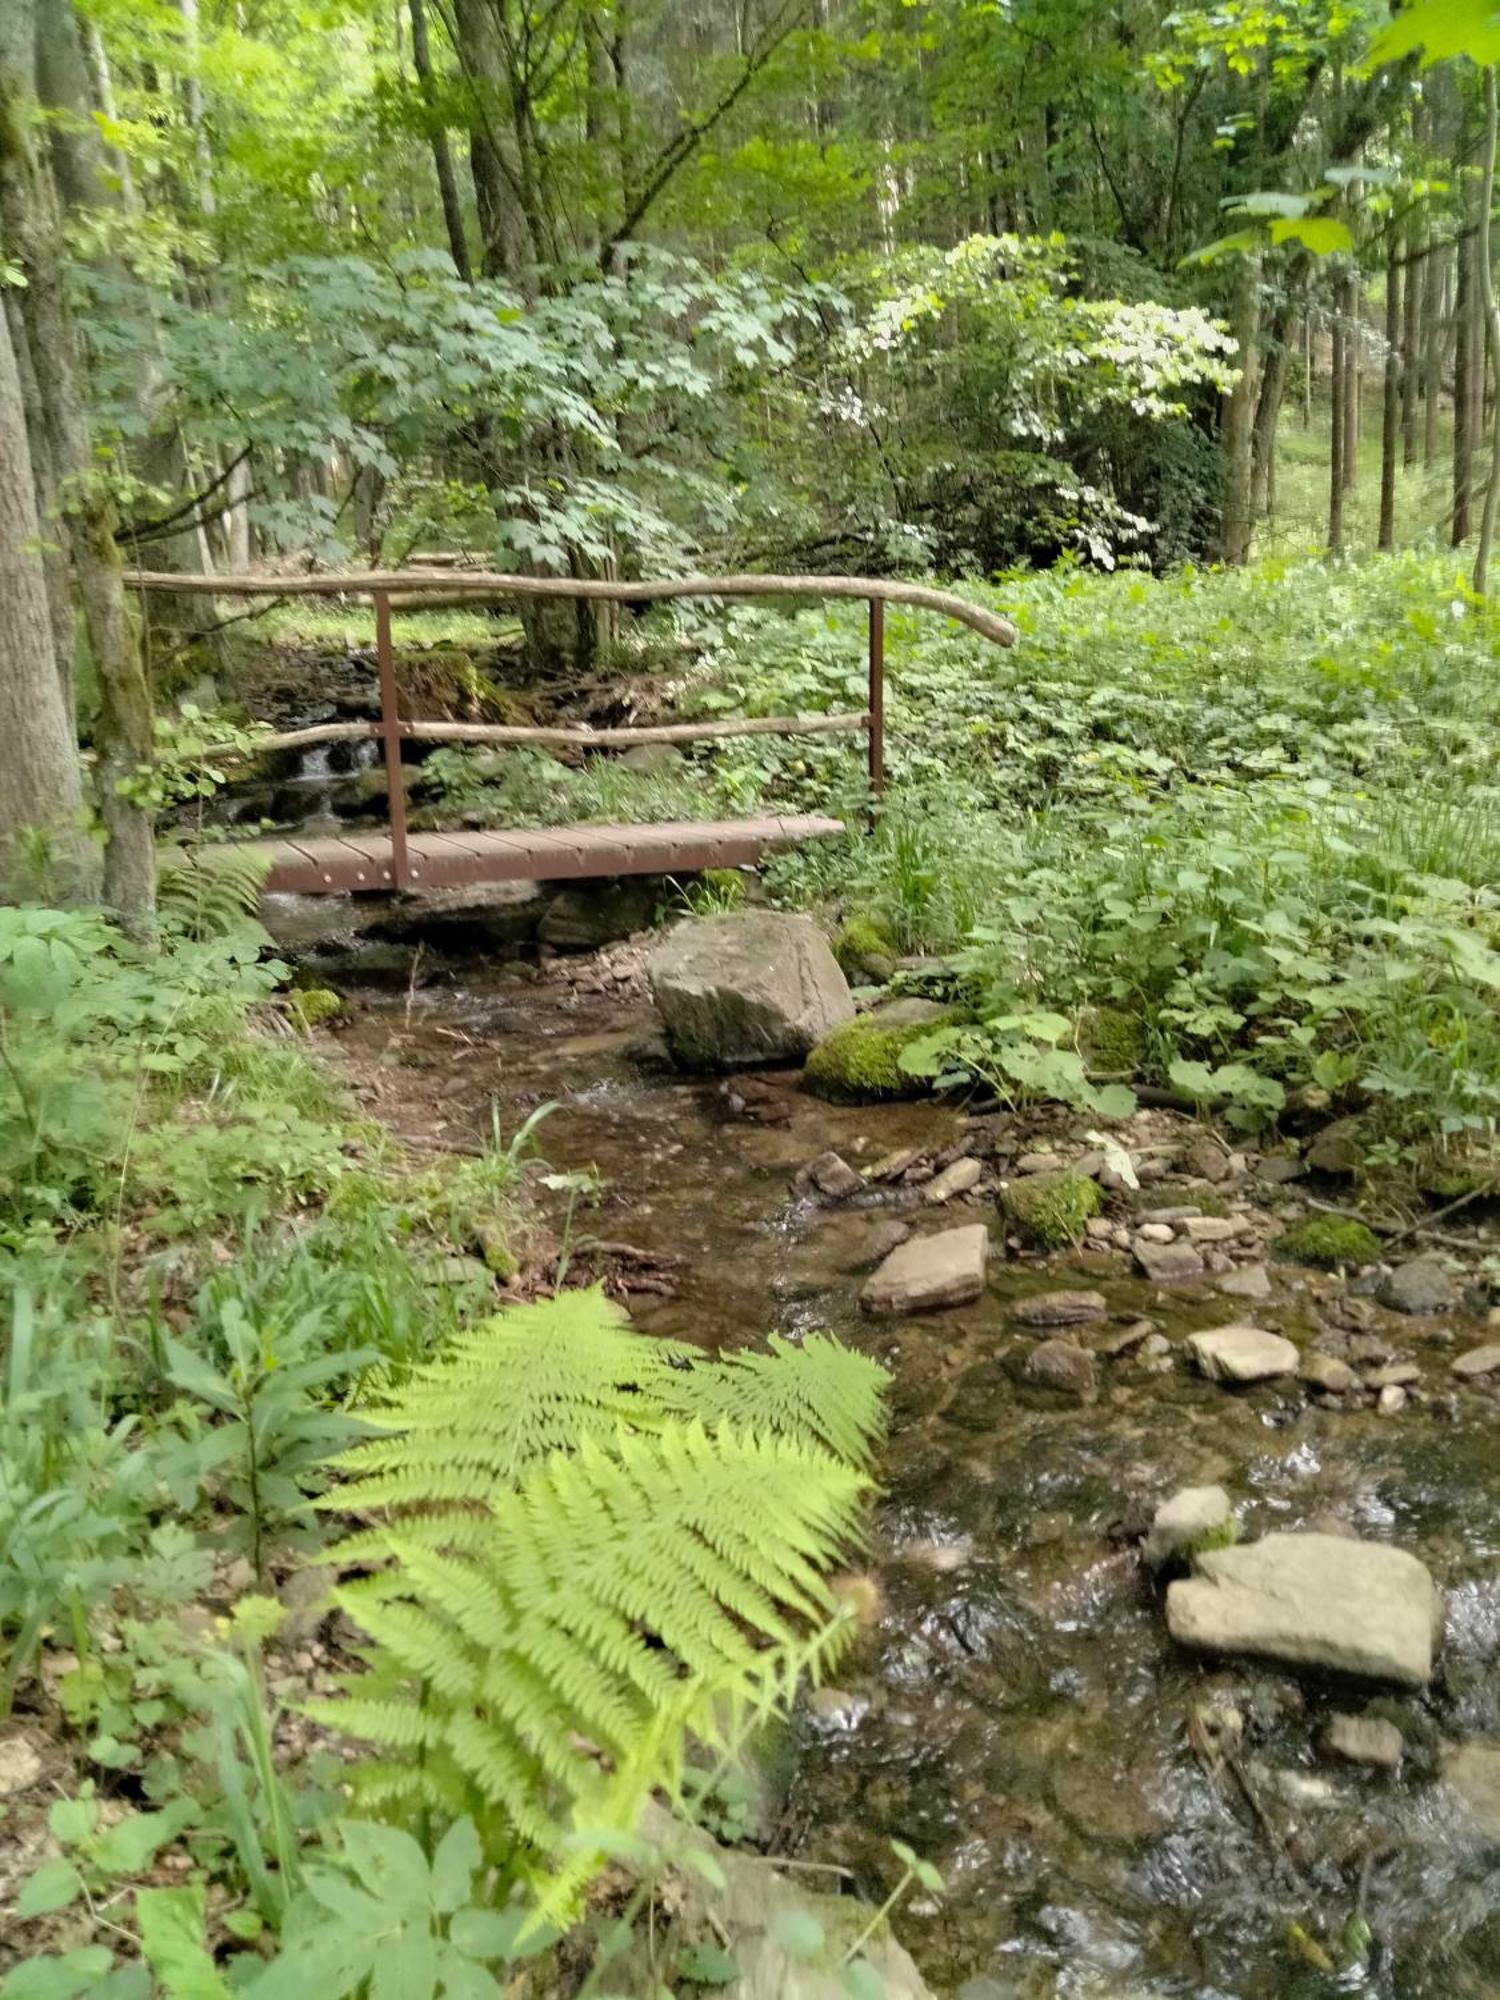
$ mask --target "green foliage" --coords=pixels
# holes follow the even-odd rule
[[[912,1076],[931,1078],[938,1088],[958,1086],[977,1078],[1008,1104],[1039,1098],[1051,1098],[1110,1119],[1129,1117],[1137,1105],[1133,1091],[1118,1083],[1095,1085],[1088,1077],[1083,1056],[1075,1049],[1058,1046],[1073,1030],[1066,1017],[1044,1011],[998,1013],[975,1023],[932,1027],[910,1041],[898,1058],[900,1068]]]
[[[926,1087],[922,1072],[903,1067],[903,1056],[914,1046],[926,1046],[939,1031],[932,1022],[883,1027],[878,1014],[859,1015],[830,1032],[809,1053],[803,1074],[804,1085],[815,1094],[839,1102],[867,1102],[919,1096]]]
[[[392,1561],[339,1599],[377,1645],[369,1674],[350,1677],[341,1700],[317,1706],[321,1718],[380,1747],[386,1761],[362,1768],[361,1791],[385,1807],[474,1813],[487,1841],[552,1865],[551,1907],[564,1908],[591,1868],[602,1829],[630,1830],[649,1790],[680,1787],[686,1736],[729,1750],[751,1720],[789,1699],[799,1675],[831,1658],[848,1626],[824,1574],[853,1534],[865,1481],[829,1444],[864,1459],[877,1432],[881,1370],[831,1343],[779,1344],[770,1358],[716,1361],[633,1334],[598,1293],[572,1294],[502,1315],[415,1376],[377,1412],[391,1436],[357,1445],[345,1460],[351,1483],[323,1504],[388,1512],[390,1522],[341,1545],[337,1558]]]
[[[1275,1255],[1287,1260],[1332,1269],[1352,1269],[1380,1261],[1382,1254],[1380,1241],[1364,1222],[1350,1218],[1322,1215],[1312,1217],[1279,1236],[1272,1245]]]
[[[1070,1171],[1029,1175],[1004,1184],[999,1200],[1007,1225],[1029,1246],[1049,1252],[1070,1247],[1082,1238],[1085,1223],[1102,1207],[1102,1195],[1096,1180]]]

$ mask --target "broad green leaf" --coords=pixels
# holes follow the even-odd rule
[[[441,1914],[447,1915],[459,1909],[468,1899],[471,1885],[482,1864],[482,1852],[478,1834],[472,1819],[466,1816],[452,1823],[443,1836],[432,1856],[431,1877],[433,1907]]]
[[[25,1919],[43,1916],[68,1908],[82,1895],[84,1885],[78,1869],[70,1862],[60,1859],[45,1862],[29,1876],[16,1897],[14,1906],[17,1917]]]
[[[1271,223],[1270,238],[1274,246],[1295,241],[1314,254],[1320,256],[1353,251],[1353,237],[1348,225],[1335,217],[1315,216],[1296,220],[1278,220]]]
[[[338,1829],[349,1863],[362,1884],[391,1911],[413,1913],[429,1906],[431,1899],[430,1872],[419,1842],[401,1830],[369,1820],[343,1820]]]
[[[27,1960],[13,1967],[0,1982],[0,2000],[81,2000],[81,1996],[94,1994],[108,1975],[113,1962],[112,1952],[105,1946],[87,1946],[58,1955],[45,1955]]]
[[[136,1894],[136,1914],[143,1952],[168,2000],[229,2000],[228,1991],[203,1943],[206,1900],[205,1891],[199,1886],[164,1889],[141,1889]]]
[[[376,1958],[370,1988],[370,2000],[432,2000],[437,1988],[439,1963],[437,1945],[428,1928],[413,1921],[384,1944]]]

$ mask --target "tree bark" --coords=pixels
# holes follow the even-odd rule
[[[1423,411],[1422,461],[1425,468],[1432,468],[1438,457],[1438,423],[1441,394],[1447,257],[1445,252],[1430,244],[1424,275],[1422,315],[1423,339],[1422,377]]]
[[[458,276],[466,284],[474,279],[447,127],[442,122],[431,58],[424,0],[409,0],[413,62],[429,122],[429,140],[449,247]]]
[[[41,534],[20,375],[7,313],[0,313],[0,896],[35,887],[26,878],[29,846],[36,835],[44,836],[60,878],[47,886],[60,900],[97,894],[97,857],[86,835],[80,759],[55,665],[47,580],[41,554]]]
[[[1422,329],[1422,307],[1425,297],[1425,274],[1429,256],[1420,221],[1414,212],[1409,222],[1406,241],[1407,262],[1404,270],[1403,321],[1401,340],[1401,432],[1402,464],[1409,469],[1416,464],[1418,455],[1417,417],[1421,385]]]
[[[1476,357],[1473,352],[1472,265],[1471,242],[1462,239],[1456,247],[1454,386],[1453,486],[1451,541],[1456,548],[1466,541],[1472,529],[1473,383]]]
[[[1497,303],[1493,272],[1492,218],[1496,167],[1497,141],[1500,137],[1500,111],[1497,107],[1496,71],[1492,65],[1484,70],[1486,121],[1483,175],[1476,252],[1487,339],[1487,349],[1497,383],[1492,422],[1490,461],[1473,575],[1475,593],[1485,595],[1496,521],[1497,491],[1500,487],[1500,307]]]
[[[154,850],[149,816],[121,792],[120,783],[153,759],[153,713],[136,637],[128,618],[113,506],[89,436],[77,339],[64,286],[63,239],[55,192],[33,139],[37,128],[34,72],[0,55],[0,229],[25,278],[20,307],[46,429],[46,442],[65,502],[62,523],[98,687],[98,708],[94,729],[96,801],[105,832],[104,896],[128,924],[148,929],[155,899]]]
[[[1377,547],[1384,552],[1394,549],[1396,466],[1401,433],[1402,375],[1401,331],[1402,321],[1400,238],[1393,223],[1388,231],[1385,279],[1385,352],[1382,415],[1382,446]],[[1408,293],[1414,288],[1415,273],[1408,275]]]
[[[1345,490],[1344,460],[1347,447],[1346,432],[1347,399],[1345,385],[1347,362],[1347,333],[1342,309],[1344,288],[1341,281],[1335,288],[1331,330],[1329,504],[1327,537],[1329,554],[1340,555],[1343,547],[1343,506]]]
[[[1230,323],[1238,348],[1241,370],[1240,380],[1224,401],[1223,427],[1225,482],[1220,537],[1220,559],[1229,564],[1243,564],[1249,557],[1253,528],[1253,475],[1254,425],[1259,383],[1257,340],[1260,294],[1260,266],[1258,256],[1248,255],[1241,257],[1235,280]]]
[[[1361,345],[1362,337],[1361,298],[1358,269],[1353,267],[1346,277],[1341,308],[1345,326],[1343,380],[1344,400],[1341,475],[1345,493],[1354,491],[1357,484],[1361,410]]]

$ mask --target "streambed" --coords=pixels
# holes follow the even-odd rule
[[[1419,1396],[1398,1416],[1314,1406],[1296,1382],[1231,1391],[1140,1350],[1100,1365],[1098,1400],[1083,1404],[1019,1382],[1011,1364],[1032,1340],[1008,1315],[1035,1290],[1082,1284],[1102,1292],[1117,1318],[1149,1315],[1169,1337],[1251,1314],[1205,1281],[1162,1293],[1113,1252],[995,1262],[982,1300],[926,1318],[872,1322],[856,1300],[885,1206],[823,1208],[792,1193],[796,1168],[831,1146],[857,1166],[900,1146],[939,1147],[962,1133],[961,1113],[929,1104],[842,1108],[818,1102],[776,1076],[728,1089],[639,1064],[656,1023],[629,967],[588,960],[574,976],[536,981],[468,962],[430,983],[399,990],[344,980],[354,1015],[337,1046],[377,1112],[424,1146],[472,1146],[552,1102],[540,1139],[554,1176],[587,1170],[604,1184],[597,1206],[558,1186],[549,1196],[555,1256],[586,1233],[671,1261],[671,1294],[637,1292],[630,1309],[641,1328],[717,1347],[827,1327],[892,1370],[891,1431],[869,1557],[882,1608],[863,1649],[801,1715],[773,1834],[781,1852],[846,1867],[869,1896],[891,1886],[890,1838],[907,1839],[946,1874],[944,1899],[907,1905],[898,1927],[937,1991],[975,2000],[1368,1994],[1390,2000],[1500,1995],[1500,1782],[1484,1811],[1436,1775],[1443,1744],[1500,1735],[1500,1407],[1490,1391],[1451,1383],[1450,1354],[1482,1337],[1475,1324],[1380,1321],[1402,1358],[1422,1368]],[[1373,1697],[1247,1663],[1208,1664],[1174,1649],[1130,1532],[1157,1499],[1205,1480],[1228,1486],[1248,1535],[1315,1524],[1393,1542],[1424,1557],[1450,1596],[1442,1671],[1427,1694],[1379,1703],[1408,1740],[1400,1776],[1327,1763],[1315,1747],[1324,1720]],[[1189,1747],[1188,1719],[1214,1700],[1240,1714],[1254,1802]],[[1337,1282],[1281,1270],[1257,1323],[1305,1336]],[[920,1229],[995,1216],[988,1200],[908,1212]],[[1319,1949],[1335,1955],[1351,1918],[1373,1939],[1342,1974],[1315,1963]]]

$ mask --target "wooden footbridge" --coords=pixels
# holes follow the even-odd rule
[[[416,833],[408,831],[401,749],[409,741],[614,748],[764,735],[863,734],[872,796],[884,790],[884,610],[887,602],[910,605],[956,620],[1003,647],[1014,643],[1011,623],[947,592],[899,581],[845,577],[744,575],[633,582],[539,578],[457,570],[419,570],[332,576],[186,576],[136,571],[128,579],[138,588],[209,593],[221,598],[367,597],[373,601],[381,710],[379,720],[321,724],[258,739],[257,752],[376,737],[383,745],[387,787],[387,830],[382,833],[260,843],[271,855],[266,889],[317,895],[429,891],[488,883],[689,872],[756,862],[764,853],[844,831],[842,821],[818,816],[775,816],[701,823],[583,824],[534,830]],[[392,631],[393,595],[404,610],[435,594],[475,602],[546,596],[637,603],[684,597],[767,597],[860,598],[868,603],[868,707],[857,712],[729,719],[602,729],[403,720]]]

